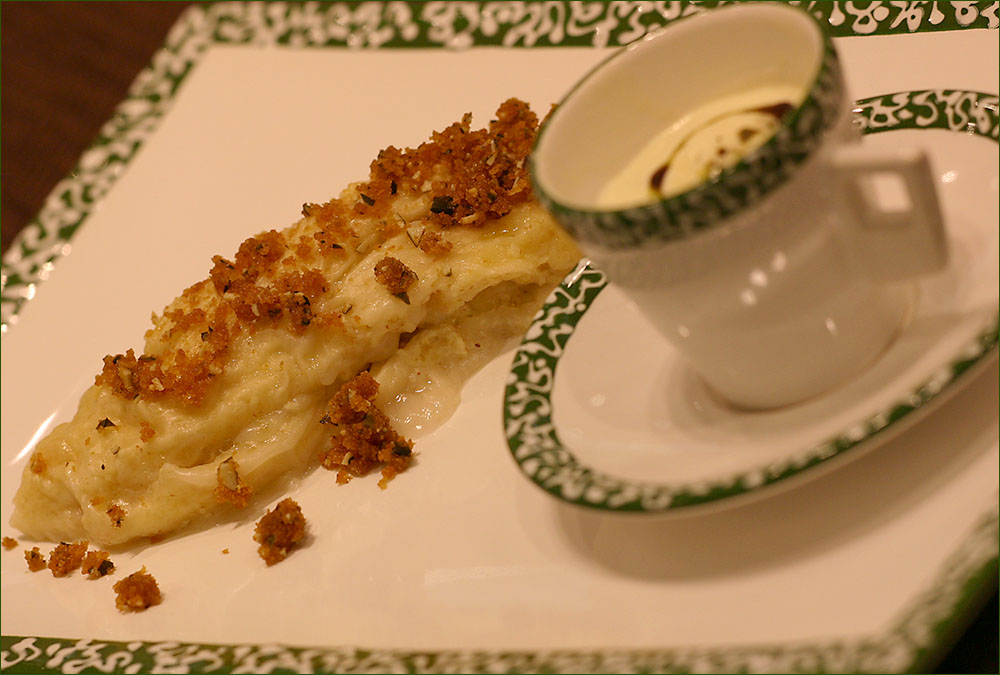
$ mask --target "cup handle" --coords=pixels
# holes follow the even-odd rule
[[[927,155],[918,149],[904,148],[891,151],[852,146],[836,149],[831,162],[840,205],[848,218],[857,261],[874,281],[894,281],[932,273],[945,268],[948,258],[948,245],[938,200],[936,183]]]

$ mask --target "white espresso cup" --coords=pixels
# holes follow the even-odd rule
[[[897,335],[915,301],[912,278],[944,268],[948,252],[931,171],[925,154],[910,148],[873,152],[860,142],[833,43],[815,18],[799,8],[779,3],[740,3],[681,19],[618,51],[577,83],[542,125],[530,162],[535,194],[576,239],[586,254],[630,297],[712,389],[737,407],[768,408],[801,402],[841,383],[868,367]]]

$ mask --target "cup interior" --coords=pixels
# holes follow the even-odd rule
[[[593,70],[567,94],[542,128],[533,155],[532,172],[537,187],[551,201],[566,208],[584,211],[609,211],[609,204],[598,199],[603,189],[656,136],[668,127],[683,123],[685,117],[718,101],[765,90],[793,90],[799,94],[793,105],[799,105],[813,87],[823,59],[823,35],[816,21],[802,10],[777,3],[760,3],[725,7],[677,21],[625,47]],[[638,206],[639,202],[615,204],[614,209]]]

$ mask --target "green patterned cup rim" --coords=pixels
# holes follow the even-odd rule
[[[789,181],[803,164],[813,156],[842,115],[846,114],[842,71],[829,31],[808,11],[793,5],[754,2],[722,7],[682,18],[617,51],[592,69],[574,85],[540,127],[529,163],[533,187],[537,198],[573,236],[585,246],[594,245],[613,250],[639,248],[682,239],[724,223],[732,216],[752,206]],[[555,196],[539,179],[540,150],[554,124],[558,124],[560,109],[607,66],[624,57],[642,41],[654,39],[681,24],[702,20],[719,12],[745,9],[754,6],[765,6],[776,11],[791,11],[807,17],[819,36],[822,52],[818,69],[803,101],[781,119],[779,128],[768,141],[735,164],[695,187],[673,196],[627,208],[607,210],[569,205]]]
[[[628,514],[666,514],[742,496],[798,476],[834,458],[866,445],[875,437],[919,410],[926,410],[930,402],[951,389],[966,373],[977,370],[997,351],[1000,328],[1000,310],[996,310],[955,356],[914,390],[886,408],[876,410],[858,425],[780,461],[697,482],[630,480],[596,469],[579,460],[559,437],[554,418],[553,394],[557,366],[579,322],[608,283],[605,274],[585,261],[548,297],[515,355],[505,387],[503,417],[508,448],[522,473],[540,488],[560,501],[593,509]],[[854,112],[865,134],[911,129],[941,129],[979,136],[998,143],[998,95],[957,90],[924,90],[889,94],[858,101]]]

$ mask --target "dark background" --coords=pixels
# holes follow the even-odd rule
[[[13,238],[38,212],[50,190],[73,169],[77,159],[95,138],[101,125],[112,116],[115,105],[125,97],[128,86],[162,43],[169,28],[189,2],[4,2],[0,3],[0,185],[2,249],[5,253]],[[948,673],[998,673],[998,605],[996,593],[935,672]]]

